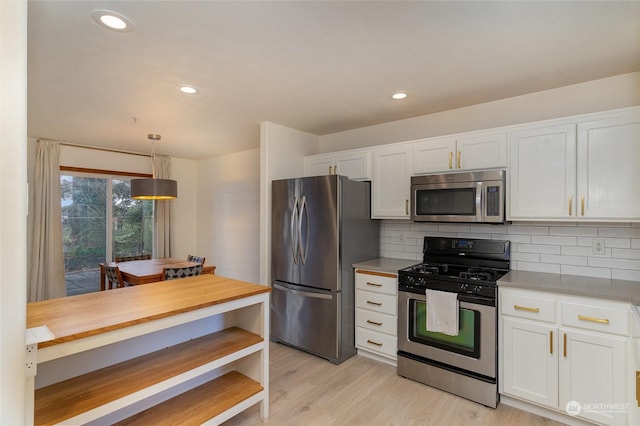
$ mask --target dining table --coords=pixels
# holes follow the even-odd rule
[[[154,258],[156,259],[138,260],[115,263],[113,262],[109,264],[113,266],[118,265],[124,281],[130,284],[135,285],[146,284],[163,280],[163,267],[187,267],[199,265],[198,263],[176,258]],[[203,274],[215,274],[216,265],[203,265]]]

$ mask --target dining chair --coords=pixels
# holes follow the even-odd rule
[[[102,291],[117,288],[123,288],[125,285],[122,275],[117,265],[115,266],[110,266],[100,262],[100,290]]]
[[[198,265],[186,267],[167,267],[163,268],[163,280],[169,280],[183,278],[200,275],[202,274],[202,264],[198,264]]]
[[[206,258],[204,257],[200,257],[189,254],[187,257],[187,261],[200,263],[200,264],[204,265]]]
[[[129,261],[138,260],[148,260],[152,257],[151,253],[147,253],[147,254],[134,255],[130,256],[115,256],[114,260],[116,263]]]

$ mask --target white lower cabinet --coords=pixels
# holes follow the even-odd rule
[[[578,416],[600,423],[610,425],[627,425],[625,413],[621,408],[616,409],[615,405],[621,405],[627,402],[626,395],[626,338],[560,328],[560,337],[562,341],[562,352],[559,364],[559,409],[565,409],[575,402],[579,403],[582,407]]]
[[[367,356],[392,365],[396,365],[397,359],[397,275],[388,273],[358,269],[355,273],[356,297],[356,346],[360,355]]]
[[[557,331],[555,327],[541,323],[513,318],[505,317],[502,322],[503,328],[503,351],[502,355],[503,373],[503,381],[502,392],[514,396],[552,408],[557,408],[558,400],[558,378]]]
[[[627,355],[630,336],[629,329],[630,304],[527,290],[500,288],[500,394],[527,402],[587,421],[607,425],[627,425],[627,415],[629,404],[634,403],[635,395],[629,395]]]

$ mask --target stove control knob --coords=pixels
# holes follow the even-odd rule
[[[481,290],[481,287],[479,286],[474,286],[473,291],[474,294],[480,294]]]
[[[460,291],[463,292],[467,292],[468,290],[468,284],[464,283],[460,284]]]

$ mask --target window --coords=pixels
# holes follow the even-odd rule
[[[130,178],[126,177],[83,173],[61,172],[62,233],[67,296],[99,290],[99,262],[112,261],[115,256],[125,256],[151,253],[153,237],[153,200],[134,200],[130,198]]]

